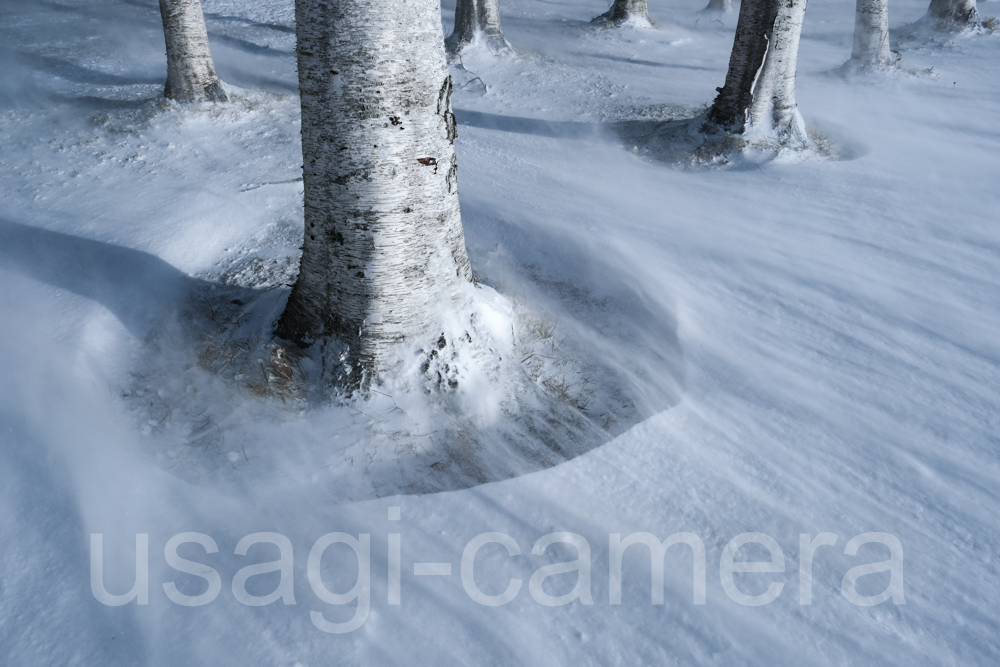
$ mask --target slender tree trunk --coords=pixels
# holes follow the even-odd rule
[[[701,12],[712,14],[731,13],[733,10],[732,0],[710,0],[708,5]]]
[[[795,75],[799,42],[807,0],[743,0],[740,11],[731,59],[724,87],[718,89],[719,93],[708,115],[709,122],[725,130],[786,145],[806,143],[805,129],[795,101]]]
[[[413,359],[417,350],[446,345],[443,320],[464,306],[469,294],[471,276],[459,211],[455,149],[456,123],[451,107],[452,84],[447,67],[438,0],[296,0],[296,13],[304,169],[305,233],[300,273],[275,333],[302,346],[331,336],[341,346],[334,380],[349,387],[363,385]]]
[[[718,95],[709,112],[709,120],[724,129],[742,133],[747,117],[747,111],[752,103],[755,83],[766,54],[771,31],[776,17],[777,3],[772,0],[742,0],[734,42],[724,87],[717,89]]]
[[[466,47],[479,39],[483,40],[489,49],[495,53],[505,53],[513,51],[511,47],[504,37],[501,26],[498,3],[499,0],[457,0],[454,30],[452,34],[446,41],[448,50],[453,53],[459,53]]]
[[[961,28],[980,24],[980,19],[977,8],[976,0],[931,0],[928,11],[928,15],[943,27],[952,28]]]
[[[610,24],[619,25],[627,23],[635,23],[641,25],[650,25],[648,13],[647,0],[615,0],[613,6],[605,13],[593,19],[593,22],[612,23]]]
[[[861,69],[889,65],[892,61],[889,42],[888,19],[888,0],[857,0],[854,42],[851,59],[847,62],[847,67]]]
[[[164,29],[168,66],[168,76],[164,92],[165,97],[181,102],[226,102],[227,98],[214,67],[202,8],[199,0],[160,0],[160,8]]]

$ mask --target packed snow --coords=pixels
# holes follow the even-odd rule
[[[187,108],[161,100],[166,68],[158,6],[149,0],[1,0],[0,5],[0,508],[0,665],[991,665],[1000,663],[1000,336],[1000,169],[1000,37],[987,29],[929,37],[906,28],[926,13],[925,0],[906,0],[889,6],[898,69],[850,77],[840,69],[852,51],[854,2],[814,3],[807,11],[799,57],[797,98],[816,150],[720,164],[682,163],[649,141],[664,124],[701,115],[724,81],[737,14],[705,15],[703,0],[649,3],[653,27],[606,28],[589,21],[608,9],[604,0],[502,0],[503,31],[517,54],[499,58],[474,47],[453,62],[462,214],[472,266],[492,314],[485,326],[520,347],[518,397],[530,386],[544,413],[508,424],[495,387],[462,383],[464,423],[405,391],[318,400],[283,378],[265,334],[296,274],[303,208],[292,1],[203,0],[216,64],[232,102]],[[667,551],[664,604],[651,604],[649,551],[638,545],[624,554],[621,604],[613,604],[610,535],[692,533],[706,545],[707,589],[700,605],[694,551],[683,544]],[[892,534],[903,550],[903,594],[870,607],[853,604],[841,591],[849,569],[890,558],[886,545],[844,551],[852,537],[871,532]],[[249,607],[232,590],[237,570],[278,557],[273,545],[235,553],[242,537],[264,532],[287,536],[294,555],[288,599]],[[744,595],[762,595],[774,581],[784,586],[770,604],[745,607],[727,594],[721,563],[729,540],[748,532],[771,536],[784,556],[781,571],[735,574]],[[370,537],[370,608],[359,628],[336,635],[320,627],[360,617],[360,603],[332,604],[330,594],[354,590],[363,562],[343,543],[326,549],[318,595],[309,562],[314,543],[333,532]],[[209,535],[218,551],[188,542],[176,553],[218,571],[222,592],[204,606],[183,607],[168,596],[205,594],[206,579],[169,566],[163,549],[176,534]],[[92,589],[92,539],[103,535],[103,586],[110,594],[128,593],[136,579],[136,535],[148,535],[148,604],[104,605]],[[504,533],[516,548],[488,542],[472,561],[478,591],[499,597],[515,578],[524,584],[507,605],[480,605],[461,576],[468,544],[482,533]],[[802,545],[823,532],[838,536],[812,558],[812,604],[803,604]],[[578,559],[592,563],[589,592],[578,572],[551,575],[540,587],[531,582],[539,568]],[[872,597],[891,587],[889,571],[860,577],[855,590]],[[273,571],[244,582],[251,595],[266,596],[280,585]],[[763,544],[749,544],[735,560],[771,561]],[[400,545],[398,605],[394,601],[395,534]],[[575,590],[580,598],[556,607],[543,603]],[[1000,14],[1000,2],[979,2],[982,17]],[[454,3],[444,2],[443,27],[450,33]],[[575,543],[535,544],[551,532]]]

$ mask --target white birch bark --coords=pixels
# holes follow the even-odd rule
[[[856,19],[852,55],[846,66],[853,69],[864,69],[889,65],[893,62],[889,42],[888,13],[888,0],[857,0],[856,9]]]
[[[731,13],[733,10],[732,0],[710,0],[708,5],[702,10],[703,13],[714,14]]]
[[[639,27],[650,27],[651,23],[648,14],[647,0],[615,0],[611,8],[605,13],[597,17],[592,21],[618,26],[627,24]]]
[[[709,124],[740,135],[750,142],[776,143],[782,146],[804,146],[808,144],[804,123],[798,111],[795,96],[795,77],[800,36],[807,0],[743,0],[726,81],[708,114]]]
[[[165,97],[181,102],[226,102],[227,97],[216,73],[209,45],[207,30],[201,5],[199,0],[160,0],[160,8],[164,31],[168,69],[168,76],[164,91]]]
[[[927,16],[935,23],[936,27],[948,30],[961,29],[979,25],[980,19],[977,8],[976,0],[931,0]]]
[[[783,146],[804,146],[808,144],[804,122],[798,110],[795,95],[795,79],[800,38],[807,0],[780,0],[772,30],[769,36],[767,51],[753,91],[753,101],[748,112],[748,127],[744,134],[748,141],[776,142]]]
[[[459,53],[471,44],[482,42],[493,52],[499,54],[511,53],[513,49],[504,37],[501,26],[499,10],[499,0],[457,0],[453,33],[446,41],[449,52]]]
[[[305,232],[300,273],[275,333],[304,346],[329,337],[344,347],[333,380],[347,386],[361,386],[398,367],[403,351],[443,346],[444,319],[467,305],[471,275],[459,210],[455,148],[456,124],[451,107],[451,81],[447,67],[438,0],[296,0],[296,12],[304,168]]]

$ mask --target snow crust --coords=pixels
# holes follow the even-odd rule
[[[228,106],[181,109],[157,101],[167,69],[155,3],[107,1],[8,2],[0,5],[0,387],[0,661],[1,665],[397,665],[496,664],[992,665],[1000,661],[998,488],[1000,481],[1000,243],[996,178],[1000,148],[1000,38],[964,33],[936,43],[907,43],[903,65],[931,74],[851,81],[826,75],[850,54],[855,4],[844,0],[810,5],[802,35],[797,96],[806,125],[851,159],[748,162],[726,171],[677,171],[632,149],[662,121],[696,116],[724,79],[736,14],[699,21],[703,0],[652,6],[657,30],[596,30],[588,23],[607,3],[504,0],[504,29],[519,56],[497,60],[477,51],[454,69],[462,213],[474,272],[499,295],[483,325],[499,337],[522,303],[527,331],[554,328],[578,358],[599,359],[606,385],[644,387],[638,424],[597,449],[547,470],[444,494],[383,496],[406,476],[386,450],[351,450],[377,419],[340,410],[289,411],[277,397],[219,403],[184,396],[189,385],[169,373],[169,354],[149,362],[149,335],[157,331],[164,351],[191,333],[179,324],[241,318],[240,302],[255,304],[239,327],[259,324],[280,310],[281,288],[294,274],[301,207],[292,2],[205,1],[216,68],[236,99]],[[531,555],[534,540],[560,530],[584,535],[593,549],[593,605],[541,606],[524,590],[507,606],[488,608],[471,601],[457,576],[463,547],[479,533],[508,533],[522,549],[517,557],[492,544],[475,561],[478,586],[493,595],[545,564],[573,559],[569,547]],[[315,540],[332,531],[372,534],[372,610],[354,634],[326,635],[310,623],[310,610],[342,622],[354,613],[317,600],[306,578],[306,558]],[[708,548],[707,604],[692,604],[690,551],[668,552],[665,605],[650,605],[648,556],[628,551],[622,606],[608,605],[608,535],[696,533]],[[242,536],[263,530],[284,534],[295,548],[295,605],[243,606],[228,589],[236,570],[270,553],[232,554]],[[869,530],[897,535],[905,550],[906,604],[856,607],[840,596],[841,579],[851,566],[885,557],[874,545],[844,556],[846,540]],[[785,550],[787,572],[738,580],[756,594],[772,580],[786,583],[776,602],[755,609],[733,603],[719,584],[719,558],[728,540],[746,531],[766,532]],[[169,537],[189,530],[211,535],[220,551],[183,553],[220,571],[223,593],[204,608],[183,608],[166,600],[162,582],[196,596],[205,583],[166,567],[162,551]],[[104,534],[106,585],[117,593],[132,586],[135,534],[150,535],[150,605],[105,608],[89,587],[89,534]],[[799,605],[799,534],[837,533],[838,545],[815,556],[813,605]],[[387,605],[388,534],[402,536],[402,604]],[[330,550],[329,589],[348,591],[357,575],[349,550]],[[926,3],[906,0],[891,7],[892,28],[922,17]],[[371,404],[388,428],[409,405],[390,395]],[[452,563],[452,576],[413,577],[413,563]],[[168,414],[200,403],[212,411],[204,425]],[[203,428],[202,450],[172,428]],[[571,589],[572,574],[548,582],[553,595]],[[680,402],[667,409],[659,402],[681,380]],[[487,422],[493,401],[468,393]],[[872,575],[865,590],[882,591],[888,575]],[[264,595],[278,582],[267,574],[254,583]]]

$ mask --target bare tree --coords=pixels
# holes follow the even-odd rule
[[[647,0],[615,0],[611,8],[605,13],[595,18],[592,22],[597,22],[614,25],[633,24],[648,27],[651,23],[648,14]]]
[[[457,0],[453,33],[446,41],[449,52],[459,53],[471,44],[481,41],[494,53],[509,53],[513,51],[502,31],[499,12],[498,0]]]
[[[164,30],[168,68],[168,76],[164,91],[165,97],[181,102],[227,102],[227,96],[216,73],[209,45],[207,30],[201,5],[199,0],[160,0],[160,9]]]
[[[948,30],[962,29],[979,25],[980,19],[977,8],[976,0],[931,0],[927,14],[927,18],[934,23],[935,27]]]
[[[893,63],[889,42],[888,15],[888,0],[857,0],[856,9],[856,18],[853,48],[851,58],[844,66],[848,69],[866,69],[889,66]]]
[[[742,0],[735,39],[726,80],[708,114],[709,124],[746,137],[786,145],[806,145],[808,141],[804,125],[795,100],[795,76],[799,41],[807,0]]]
[[[305,232],[300,272],[275,333],[304,346],[327,339],[324,357],[332,380],[353,388],[400,369],[423,351],[446,347],[444,321],[464,307],[470,296],[471,273],[459,210],[455,148],[456,123],[451,106],[452,84],[447,67],[438,0],[296,0],[298,69],[301,95],[304,172]]]

